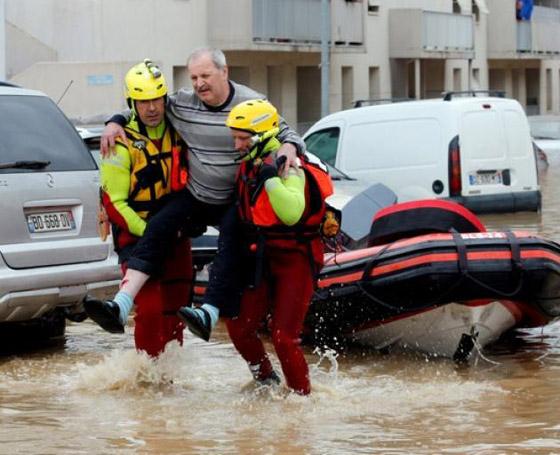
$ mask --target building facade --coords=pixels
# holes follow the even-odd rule
[[[65,0],[4,0],[5,70],[7,81],[44,91],[57,100],[69,116],[86,121],[105,116],[124,107],[122,81],[128,67],[148,56],[161,65],[173,89],[189,84],[185,62],[191,51],[205,44],[211,44],[224,50],[228,59],[231,78],[265,93],[289,122],[302,131],[321,116],[321,19],[323,12],[321,0]],[[439,98],[444,91],[503,90],[507,96],[518,99],[529,114],[560,113],[560,0],[536,0],[531,20],[516,20],[514,0],[329,0],[330,29],[328,101],[331,112],[352,107],[359,100]]]

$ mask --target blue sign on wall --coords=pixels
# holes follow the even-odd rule
[[[114,76],[112,75],[91,75],[87,76],[87,84],[90,85],[110,85],[114,84]]]

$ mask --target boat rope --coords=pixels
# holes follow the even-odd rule
[[[395,305],[384,301],[371,293],[365,286],[367,283],[367,279],[370,278],[377,261],[381,258],[382,254],[399,240],[395,240],[395,241],[386,245],[381,249],[365,264],[363,271],[362,278],[357,283],[358,288],[372,301],[382,306],[398,313],[401,313],[404,308],[403,306]],[[456,282],[448,289],[444,292],[439,297],[428,303],[414,307],[407,306],[405,310],[414,312],[424,310],[438,305],[441,303],[449,303],[443,300],[461,284],[467,275],[463,273]]]
[[[370,278],[377,261],[380,259],[384,252],[392,246],[396,241],[387,244],[376,253],[371,259],[367,261],[364,267],[362,276],[360,280],[356,282],[357,286],[364,295],[377,304],[396,312],[399,313],[404,309],[402,306],[394,305],[384,301],[379,298],[366,289],[367,279]],[[411,308],[409,307],[405,308],[409,311],[420,311],[434,306],[433,302],[417,307]]]
[[[473,337],[473,342],[478,354],[477,358],[475,361],[475,366],[479,357],[486,361],[487,362],[494,365],[500,365],[500,362],[494,361],[486,357],[482,352],[482,347],[478,341],[476,337]]]
[[[536,358],[537,361],[539,361],[550,355],[553,349],[554,350],[560,343],[560,336],[558,336],[555,342],[549,349],[547,352]],[[544,328],[545,327],[541,328],[541,332],[543,332]]]
[[[519,273],[519,279],[517,285],[512,291],[508,292],[499,290],[474,277],[470,272],[468,262],[467,247],[461,235],[456,231],[452,229],[451,233],[457,248],[457,252],[459,257],[459,268],[463,276],[484,289],[496,294],[497,296],[505,298],[511,298],[517,296],[523,287],[525,275],[521,259],[519,243],[511,230],[506,231],[506,235],[509,241],[512,258],[512,271]]]

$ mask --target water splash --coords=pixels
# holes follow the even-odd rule
[[[177,366],[185,362],[185,352],[176,341],[167,345],[165,351],[157,358],[152,358],[144,352],[133,350],[115,350],[106,355],[100,363],[93,365],[88,365],[81,363],[77,364],[78,375],[71,386],[72,390],[84,390],[100,392],[108,390],[123,390],[127,391],[153,386],[158,387],[170,385],[178,373]]]
[[[319,357],[318,361],[313,365],[309,368],[317,374],[323,374],[327,376],[336,378],[337,376],[339,367],[337,359],[339,355],[337,351],[328,347],[327,345],[323,347],[316,347],[313,352],[314,355],[318,355]],[[330,363],[330,367],[327,372],[323,372],[320,368],[320,366],[324,359]]]

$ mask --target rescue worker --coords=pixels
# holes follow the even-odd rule
[[[244,289],[239,317],[226,319],[227,329],[234,345],[247,362],[255,380],[265,384],[279,381],[257,332],[267,313],[272,312],[270,323],[273,343],[289,388],[298,394],[307,395],[311,390],[308,367],[301,348],[299,338],[314,289],[316,275],[323,265],[323,243],[318,232],[325,213],[325,198],[333,192],[332,183],[327,172],[301,158],[299,164],[300,170],[291,169],[286,179],[277,174],[283,160],[277,160],[276,152],[281,145],[277,138],[279,122],[278,114],[274,106],[266,100],[255,99],[240,103],[231,110],[226,122],[235,141],[235,147],[243,157],[237,180],[238,212],[244,226],[245,240],[244,253],[249,285]]]
[[[125,78],[125,93],[132,115],[125,128],[127,145],[121,140],[117,139],[116,154],[103,159],[101,163],[102,203],[111,222],[115,248],[118,253],[122,271],[126,274],[129,255],[145,231],[148,221],[169,198],[173,187],[177,189],[184,187],[186,176],[181,164],[186,161],[186,148],[180,137],[166,119],[165,110],[167,94],[167,86],[163,74],[151,61],[146,59],[129,70]],[[185,235],[175,245],[166,260],[159,276],[149,279],[135,296],[136,309],[134,334],[136,348],[154,357],[162,352],[169,341],[176,340],[182,344],[184,325],[176,315],[177,308],[189,304],[193,274],[190,241]],[[106,330],[113,333],[123,333],[129,312],[133,305],[133,297],[122,288],[127,282],[122,282],[120,291],[112,301],[106,303],[90,297],[84,302],[87,315]]]

